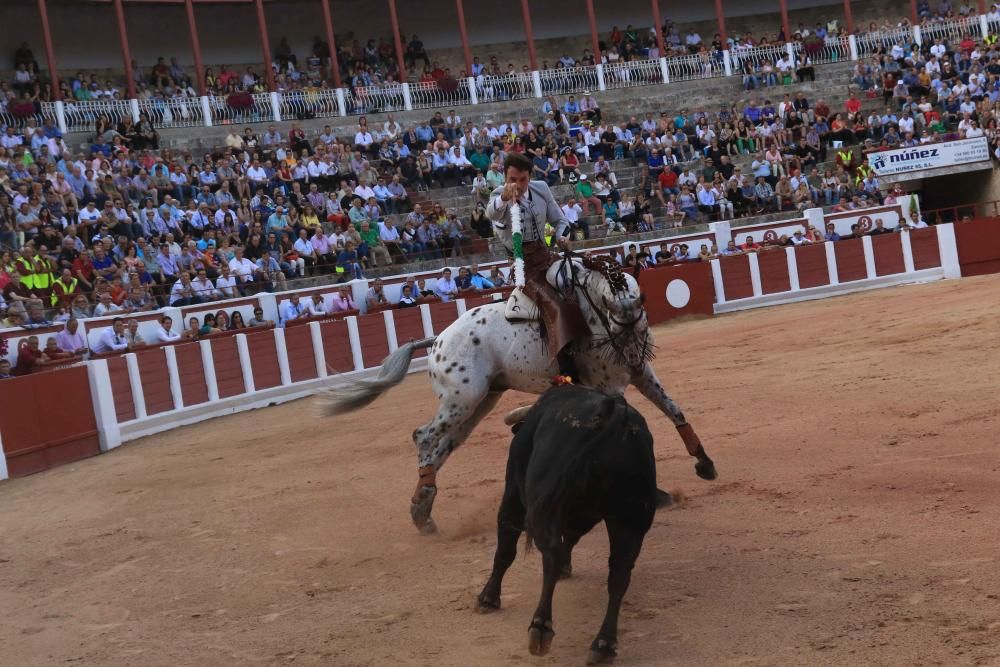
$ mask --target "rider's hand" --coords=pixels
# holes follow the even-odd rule
[[[570,239],[567,237],[559,237],[556,241],[560,248],[566,250],[570,250]]]
[[[519,185],[513,182],[510,182],[505,184],[504,188],[501,194],[502,201],[509,202],[513,200],[519,200],[522,194]]]

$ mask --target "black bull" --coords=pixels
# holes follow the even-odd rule
[[[642,416],[620,396],[613,397],[583,386],[561,386],[548,390],[529,411],[512,441],[506,473],[506,484],[498,516],[498,540],[492,573],[477,601],[478,611],[499,610],[503,576],[516,557],[517,542],[522,531],[526,532],[529,548],[533,541],[543,558],[543,589],[529,629],[529,648],[534,655],[546,654],[553,638],[552,599],[558,577],[569,570],[571,552],[578,540],[603,519],[608,532],[610,545],[607,612],[599,632],[591,646],[587,664],[613,659],[616,653],[618,613],[645,536],[651,525],[657,503],[656,473],[652,437]]]

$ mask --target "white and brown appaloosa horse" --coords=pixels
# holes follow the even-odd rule
[[[419,456],[418,484],[410,506],[413,523],[425,533],[436,530],[430,515],[437,490],[436,475],[452,452],[465,441],[479,421],[490,412],[504,391],[511,389],[540,395],[550,387],[559,367],[550,357],[535,305],[517,291],[510,301],[485,305],[470,309],[436,337],[405,343],[384,360],[380,373],[375,379],[353,382],[329,392],[326,414],[337,415],[364,407],[405,378],[414,350],[428,348],[428,372],[440,407],[431,421],[412,432]],[[672,420],[691,455],[696,457],[695,470],[699,477],[711,480],[717,476],[714,465],[678,405],[668,396],[652,367],[653,345],[638,283],[612,261],[567,255],[548,270],[548,281],[567,298],[577,301],[591,332],[576,343],[574,354],[579,382],[610,394],[622,394],[630,383]]]

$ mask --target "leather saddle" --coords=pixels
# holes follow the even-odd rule
[[[521,288],[515,288],[506,302],[505,313],[505,318],[509,321],[540,321],[541,318],[540,311],[536,303],[525,294]]]

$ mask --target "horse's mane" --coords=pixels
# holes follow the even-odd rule
[[[616,293],[628,290],[628,284],[624,273],[621,266],[615,261],[602,257],[593,258],[584,256],[582,259],[582,265],[589,270],[595,271],[600,274],[605,278],[612,290]]]

